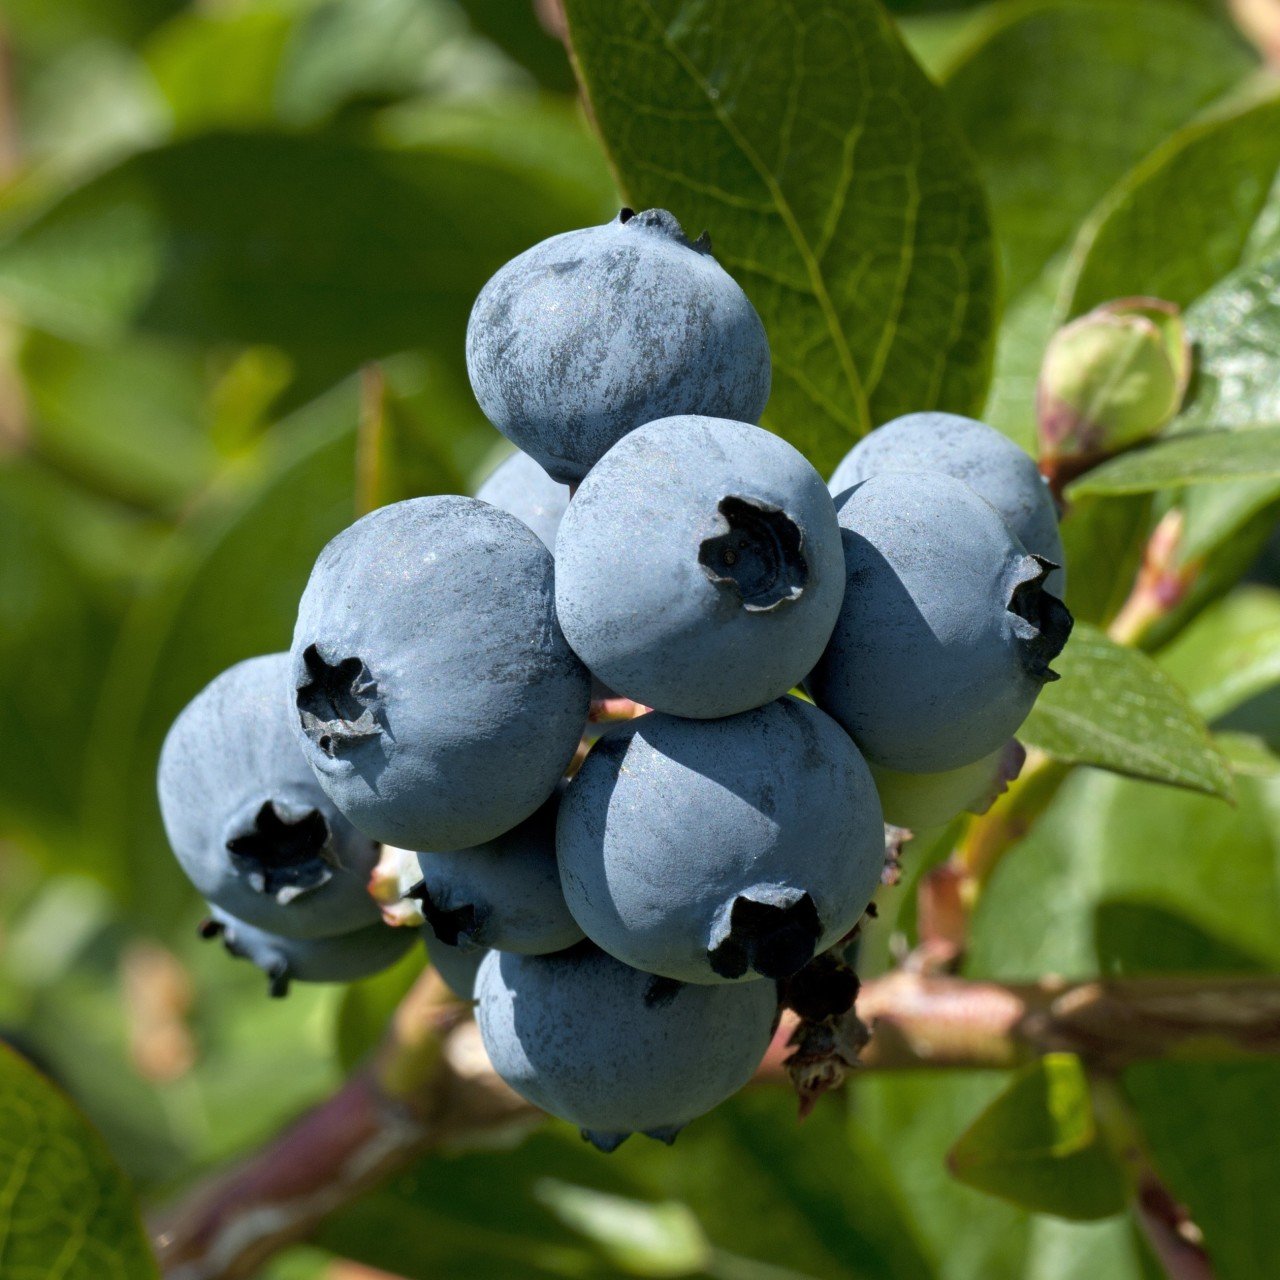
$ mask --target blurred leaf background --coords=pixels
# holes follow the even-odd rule
[[[471,490],[504,449],[472,401],[460,355],[469,303],[493,269],[537,239],[612,216],[621,200],[669,204],[694,232],[705,226],[767,320],[779,371],[769,421],[829,467],[861,432],[908,407],[979,412],[1033,448],[1035,371],[1053,328],[1108,297],[1149,291],[1187,306],[1199,375],[1176,431],[1280,426],[1280,116],[1275,81],[1218,0],[845,0],[795,5],[569,0],[574,46],[605,146],[592,133],[564,48],[524,0],[4,0],[0,31],[0,1027],[71,1092],[149,1204],[259,1141],[342,1077],[422,958],[351,992],[297,987],[287,1002],[267,1002],[257,973],[194,941],[200,906],[166,851],[154,798],[153,769],[165,727],[194,691],[233,660],[288,646],[296,600],[316,552],[355,515],[362,366],[383,370],[383,430],[373,500]],[[1071,1167],[1044,1161],[1020,1203],[994,1135],[1026,1138],[1026,1098],[1045,1094],[1045,1080],[921,1072],[861,1080],[799,1127],[783,1093],[750,1093],[690,1129],[673,1151],[632,1143],[605,1162],[555,1123],[508,1149],[439,1156],[332,1220],[319,1241],[274,1263],[273,1280],[338,1277],[337,1256],[409,1277],[684,1276],[729,1279],[1143,1280],[1160,1272],[1115,1197],[1071,1195],[1095,1147],[1078,1134]],[[1048,974],[1278,971],[1280,958],[1280,555],[1274,535],[1280,487],[1274,473],[1195,487],[1079,497],[1065,525],[1077,617],[1102,629],[1116,617],[1155,519],[1177,511],[1196,584],[1185,603],[1139,638],[1145,659],[1084,628],[1033,728],[1035,742],[1081,767],[982,897],[965,972],[1013,980]],[[1277,1069],[1155,1064],[1124,1080],[1162,1174],[1190,1207],[1226,1280],[1280,1274],[1280,1249],[1264,1207],[1279,1199]],[[863,964],[873,972],[914,937],[913,881],[949,848],[945,835],[909,846],[907,884],[888,891]]]

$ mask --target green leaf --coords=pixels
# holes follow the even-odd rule
[[[871,1073],[855,1081],[857,1126],[873,1140],[892,1173],[897,1202],[914,1207],[914,1218],[938,1280],[972,1280],[976,1277],[1022,1277],[1028,1256],[1029,1215],[1011,1205],[981,1193],[954,1178],[947,1170],[946,1154],[958,1135],[1009,1082],[1004,1072],[924,1071]]]
[[[1017,296],[1071,238],[1078,224],[1115,181],[1166,136],[1243,75],[1251,61],[1238,42],[1218,24],[1183,5],[1162,0],[1013,0],[990,7],[985,32],[946,76],[947,95],[986,173],[1010,296]]]
[[[168,22],[149,40],[145,57],[171,111],[175,132],[190,133],[213,127],[246,127],[270,123],[274,116],[274,92],[279,67],[294,21],[284,8],[264,4],[250,8],[208,11],[192,8]]]
[[[1247,587],[1235,592],[1200,615],[1176,640],[1159,652],[1159,664],[1186,690],[1198,712],[1212,721],[1280,682],[1280,591],[1261,587]]]
[[[157,1280],[159,1275],[129,1186],[98,1135],[55,1087],[6,1046],[0,1044],[0,1165],[4,1195],[0,1196],[0,1256],[6,1276],[58,1277],[62,1280]]]
[[[453,150],[385,150],[303,135],[211,133],[134,157],[53,205],[0,246],[0,293],[33,322],[72,337],[104,337],[137,328],[212,343],[271,343],[325,368],[328,386],[356,362],[416,346],[458,352],[474,296],[494,269],[535,241],[595,216],[597,210],[534,171]]]
[[[1280,426],[1244,430],[1178,434],[1130,451],[1098,466],[1068,488],[1069,496],[1123,495],[1250,478],[1255,479],[1280,479]]]
[[[749,293],[768,330],[774,361],[774,387],[766,421],[826,471],[869,426],[906,412],[933,407],[972,412],[981,402],[988,376],[994,310],[992,249],[984,202],[972,166],[939,94],[908,54],[891,22],[873,0],[838,0],[805,12],[767,0],[744,0],[730,10],[712,0],[629,0],[605,7],[588,0],[570,0],[566,6],[577,64],[599,128],[630,204],[670,207],[693,234],[709,228],[720,260]]]
[[[1206,727],[1182,691],[1148,656],[1118,645],[1090,626],[1078,624],[1064,653],[1054,664],[1062,679],[1045,687],[1032,713],[1017,736],[1022,740],[1065,762],[1094,765],[1115,772],[1229,798],[1232,794],[1231,776]]]
[[[1229,1066],[1156,1062],[1132,1068],[1124,1075],[1124,1086],[1134,1103],[1156,1165],[1175,1197],[1187,1206],[1192,1219],[1204,1233],[1205,1245],[1218,1280],[1251,1280],[1280,1274],[1280,1237],[1263,1206],[1280,1202],[1280,1149],[1272,1139],[1280,1129],[1280,1067],[1271,1061]]]
[[[1083,770],[1067,781],[1054,804],[1013,854],[1002,861],[987,886],[975,912],[966,971],[971,976],[1017,981],[1041,972],[1088,979],[1101,971],[1174,972],[1205,966],[1235,970],[1280,966],[1280,777],[1236,776],[1237,803],[1233,808],[1205,795],[1153,787],[1109,774]],[[1126,904],[1130,937],[1118,943],[1119,904]],[[1131,927],[1140,908],[1149,933]]]
[[[1188,405],[1172,426],[1181,431],[1247,428],[1280,422],[1280,255],[1234,273],[1203,296],[1187,311],[1187,325],[1196,353],[1195,374]]]
[[[1061,523],[1066,565],[1081,567],[1081,571],[1072,571],[1068,579],[1067,603],[1077,621],[1104,627],[1111,622],[1131,592],[1151,527],[1152,500],[1149,495],[1121,498],[1078,498],[1074,496]]]
[[[1275,184],[1280,168],[1280,101],[1272,88],[1267,98],[1190,124],[1165,142],[1113,188],[1079,234],[1063,287],[1063,314],[1076,316],[1109,299],[1139,293],[1187,306],[1256,253],[1255,235],[1266,236],[1266,224],[1280,216]]]
[[[949,1167],[962,1182],[1030,1209],[1072,1219],[1100,1219],[1123,1210],[1129,1196],[1125,1174],[1099,1135],[1094,1118],[1088,1081],[1078,1057],[1056,1052],[1023,1069],[956,1142],[949,1154]]]

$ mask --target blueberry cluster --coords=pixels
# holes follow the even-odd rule
[[[801,453],[756,423],[769,396],[771,358],[760,317],[702,239],[690,242],[669,212],[623,213],[609,224],[550,238],[501,268],[477,299],[467,333],[467,366],[481,407],[519,449],[471,497],[423,497],[385,506],[353,524],[321,552],[302,597],[291,652],[245,661],[217,678],[179,716],[163,748],[158,786],[168,833],[179,860],[214,912],[207,928],[269,973],[274,993],[297,980],[344,980],[373,972],[402,955],[412,931],[384,924],[366,887],[382,846],[414,855],[414,887],[432,960],[459,996],[472,999],[492,1066],[516,1090],[609,1150],[635,1131],[665,1140],[739,1088],[756,1069],[776,1026],[779,988],[854,932],[882,878],[886,824],[926,827],[987,806],[1020,765],[1019,730],[1069,633],[1056,509],[1032,459],[983,423],[933,412],[897,419],[855,446],[827,485]]]

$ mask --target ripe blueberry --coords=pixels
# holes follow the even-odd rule
[[[477,974],[482,962],[490,952],[484,949],[463,950],[447,945],[436,938],[428,926],[422,928],[423,939],[427,947],[429,959],[450,991],[461,1001],[468,1002],[474,999]]]
[[[489,948],[534,955],[562,950],[584,937],[565,904],[556,862],[556,817],[560,799],[555,796],[522,824],[484,844],[463,850],[417,854],[423,882],[410,893],[419,898],[428,931],[439,941],[463,951]]]
[[[881,472],[843,494],[839,506],[848,576],[844,603],[827,651],[807,682],[816,703],[842,724],[873,763],[904,772],[927,773],[955,770],[997,750],[1018,730],[1044,683],[1057,677],[1049,665],[1065,645],[1073,621],[1065,606],[1043,588],[1052,564],[1025,550],[993,507],[962,482],[940,473]]]
[[[840,463],[830,481],[831,492],[837,498],[847,489],[881,471],[937,471],[962,481],[997,509],[1025,549],[1057,565],[1045,581],[1046,590],[1060,598],[1064,597],[1066,580],[1057,510],[1050,492],[1032,457],[999,431],[979,421],[941,411],[910,414],[883,425],[859,442]]]
[[[377,860],[376,846],[348,822],[319,786],[295,742],[286,692],[289,655],[277,654],[245,660],[219,675],[184,708],[168,732],[159,760],[158,793],[166,832],[178,862],[204,898],[249,923],[292,938],[333,935],[378,921],[378,907],[365,888]]]
[[[596,676],[612,689],[644,705],[689,718],[721,717],[768,703],[797,685],[817,661],[832,631],[844,590],[844,566],[834,505],[817,471],[787,442],[751,424],[701,417],[671,417],[649,423],[625,436],[583,481],[562,522],[557,542],[557,612],[568,641]]]
[[[739,286],[716,262],[704,237],[691,243],[668,211],[623,212],[612,223],[554,236],[510,261],[485,285],[474,306],[466,335],[467,366],[477,399],[492,423],[559,481],[578,481],[625,433],[650,420],[675,413],[708,414],[756,422],[768,399],[771,377],[768,342],[759,317]]]
[[[565,641],[555,618],[552,556],[518,519],[476,499],[430,496],[377,509],[337,536],[321,553],[301,601],[292,652],[291,680],[297,737],[321,785],[353,823],[375,839],[409,849],[462,849],[491,839],[527,818],[549,797],[575,750],[588,707],[590,678]]]
[[[711,984],[756,977],[783,978],[799,970],[814,955],[834,945],[856,925],[881,879],[884,845],[880,805],[866,764],[853,743],[834,721],[808,703],[790,697],[720,720],[690,721],[655,712],[612,727],[593,748],[562,798],[556,843],[566,901],[587,936],[623,963],[670,978]]]
[[[556,955],[533,957],[491,952],[482,963],[477,981],[477,1021],[490,1062],[506,1083],[535,1105],[580,1127],[584,1138],[610,1152],[635,1131],[670,1143],[683,1126],[732,1095],[750,1078],[768,1047],[776,1015],[776,992],[772,983],[698,987],[638,972],[586,943]]]
[[[476,492],[476,497],[513,515],[531,529],[550,551],[554,551],[557,530],[569,501],[569,487],[552,479],[538,463],[526,454],[517,451],[498,465]]]
[[[201,928],[201,936],[210,939],[220,936],[227,951],[233,956],[249,960],[267,975],[269,995],[278,998],[286,995],[291,981],[326,983],[354,981],[374,975],[396,963],[416,941],[416,931],[409,928],[393,928],[380,922],[349,932],[322,938],[287,938],[249,925],[215,906]]]

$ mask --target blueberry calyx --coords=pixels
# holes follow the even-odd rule
[[[618,223],[629,228],[656,232],[683,246],[706,256],[711,253],[711,238],[705,230],[694,240],[689,239],[675,215],[665,209],[653,208],[639,212],[624,206],[618,213]]]
[[[232,865],[256,892],[271,896],[282,905],[326,883],[333,875],[329,824],[318,810],[312,808],[293,820],[282,814],[275,801],[269,799],[255,812],[250,827],[229,836],[225,843]]]
[[[1044,589],[1044,581],[1059,565],[1039,555],[1029,554],[1013,587],[1007,608],[1022,624],[1016,628],[1020,641],[1020,655],[1027,674],[1042,683],[1055,681],[1061,677],[1049,665],[1063,650],[1072,631],[1074,619],[1064,603]]]
[[[721,935],[707,951],[708,959],[713,971],[723,978],[738,979],[750,971],[775,980],[785,979],[802,969],[812,958],[823,928],[815,903],[809,894],[792,889],[754,890],[735,897],[717,931]]]
[[[321,655],[316,645],[312,644],[303,651],[303,658],[309,679],[297,688],[296,703],[303,729],[310,740],[327,756],[334,757],[343,749],[378,736],[381,732],[376,685],[360,658],[353,655],[331,663]]]
[[[439,906],[431,899],[424,879],[411,888],[406,895],[419,901],[424,919],[434,935],[440,942],[465,952],[474,950],[482,945],[478,939],[484,919],[473,904],[466,904],[449,910]]]
[[[809,566],[804,551],[804,538],[799,526],[780,508],[756,499],[727,494],[718,504],[719,525],[725,530],[701,542],[698,559],[708,579],[737,593],[748,612],[767,612],[800,599],[809,581]]]

